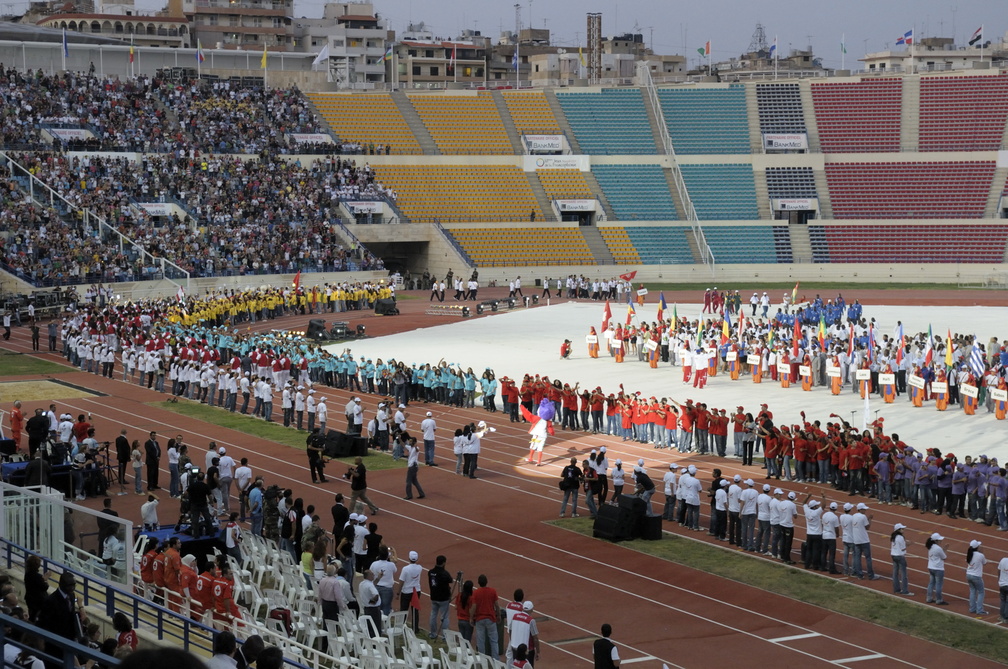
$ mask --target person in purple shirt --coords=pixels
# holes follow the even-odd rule
[[[937,516],[943,513],[947,513],[951,514],[952,504],[951,494],[953,466],[954,456],[950,456],[944,460],[936,460],[935,464],[938,470],[936,475],[937,489],[937,502],[935,512]]]
[[[891,455],[887,453],[882,453],[873,468],[877,477],[878,486],[877,495],[878,501],[882,504],[890,504],[892,500],[891,495],[891,485],[889,480],[891,468]]]
[[[939,515],[941,514],[942,510],[939,503],[938,492],[938,479],[941,472],[941,463],[934,455],[927,458],[927,464],[926,468],[927,474],[927,485],[930,491],[930,502],[927,510]]]
[[[931,489],[931,477],[929,471],[929,465],[920,459],[915,474],[914,484],[916,489],[919,508],[922,514],[930,510],[933,506],[933,497]],[[918,454],[918,458],[922,457]]]
[[[966,511],[969,520],[975,520],[977,516],[977,499],[978,477],[978,469],[979,463],[971,460],[969,455],[966,459],[965,471],[967,475],[966,490],[967,504]]]
[[[992,524],[996,518],[1000,531],[1008,531],[1008,517],[1006,517],[1006,499],[1008,499],[1008,479],[1005,478],[1006,470],[1003,468],[999,468],[996,474],[992,474],[989,478],[989,482],[988,486],[994,503],[995,515],[991,516],[989,524]]]
[[[896,499],[902,500],[896,503],[902,504],[906,500],[904,486],[904,481],[906,470],[904,462],[905,455],[897,452],[893,456],[893,462],[892,466],[893,472],[893,485],[892,489],[895,494]]]
[[[964,518],[966,490],[968,482],[968,474],[964,463],[957,463],[955,470],[952,475],[951,495],[952,499],[949,508],[948,514],[950,518]]]
[[[906,469],[905,478],[905,486],[910,507],[914,509],[918,508],[921,501],[918,492],[916,481],[921,462],[921,454],[918,452],[910,452],[909,448],[905,458],[905,465]]]
[[[977,502],[975,522],[986,523],[986,519],[988,506],[988,480],[990,468],[988,462],[987,455],[980,456],[980,463],[976,464],[977,476]]]

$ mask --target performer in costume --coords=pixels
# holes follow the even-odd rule
[[[896,393],[896,388],[895,383],[888,383],[884,384],[881,384],[884,403],[890,404],[895,401]],[[894,374],[890,363],[887,363],[882,370],[882,374]]]
[[[531,436],[528,462],[532,463],[535,455],[537,466],[541,466],[541,460],[546,436],[555,434],[552,424],[552,420],[555,416],[555,406],[548,398],[543,398],[540,402],[535,416],[523,406],[520,407],[523,418],[531,424],[528,432]]]
[[[948,401],[948,395],[947,384],[944,392],[938,392],[932,387],[933,394],[935,401],[937,411],[944,411],[947,409]],[[935,378],[935,382],[945,384],[947,383],[947,377],[944,369],[939,369]]]
[[[802,391],[810,391],[812,386],[812,382],[811,359],[810,355],[806,353],[801,364],[806,369],[805,373],[801,373],[800,368],[799,370],[801,381]]]
[[[588,343],[587,345],[589,357],[594,358],[598,358],[599,350],[598,336],[594,327],[591,327],[588,337]]]

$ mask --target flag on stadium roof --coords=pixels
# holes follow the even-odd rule
[[[972,46],[982,41],[983,37],[983,24],[973,34],[968,43],[971,47]]]
[[[898,38],[896,42],[897,45],[902,45],[911,46],[913,43],[913,29],[911,29]]]
[[[772,44],[769,51],[770,58],[775,58],[777,53],[777,45],[778,39],[776,35]]]

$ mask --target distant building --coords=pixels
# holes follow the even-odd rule
[[[293,0],[168,0],[167,14],[172,15],[184,15],[187,19],[194,38],[199,40],[204,48],[260,50],[264,47],[271,51],[290,51],[296,48],[293,26]]]
[[[870,73],[933,72],[961,70],[968,70],[980,67],[1000,67],[1008,63],[1008,47],[1004,38],[996,42],[986,41],[972,46],[956,46],[953,38],[943,37],[921,38],[913,48],[900,46],[896,48],[867,54],[858,60],[864,64],[864,70]]]
[[[188,20],[184,17],[150,16],[119,14],[81,14],[69,13],[50,15],[37,21],[38,26],[79,32],[120,39],[126,42],[132,42],[139,46],[178,47],[189,47],[195,44],[191,39]]]
[[[393,47],[395,55],[391,62],[392,72],[391,84],[400,88],[423,88],[428,89],[445,88],[454,83],[469,86],[482,86],[486,81],[486,65],[488,40],[477,35],[465,40],[431,39],[411,39],[405,37]]]
[[[361,2],[326,3],[321,19],[294,19],[294,34],[300,50],[319,54],[327,44],[329,48],[329,66],[332,78],[341,88],[381,88],[386,82],[386,65],[385,56],[388,46],[394,38],[394,32],[387,29],[386,22],[378,17],[371,3]]]

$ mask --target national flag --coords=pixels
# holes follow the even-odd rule
[[[869,324],[868,343],[868,358],[869,362],[874,362],[874,333],[873,324]]]
[[[392,59],[393,55],[393,49],[392,45],[390,45],[384,55],[383,58],[384,61],[389,61]]]
[[[512,59],[512,65],[513,69],[517,72],[519,68],[519,46],[520,45],[516,44],[514,53]]]
[[[419,589],[414,589],[409,604],[409,608],[419,610],[420,608],[420,602]]]
[[[777,43],[778,39],[776,35],[773,42],[770,48],[769,52],[770,58],[775,58],[777,54],[776,55],[777,49]]]
[[[129,62],[130,64],[134,63],[134,47],[132,43],[131,42],[129,53]]]
[[[903,36],[899,37],[896,41],[896,45],[905,45],[909,46],[913,44],[913,30],[911,30],[906,32]]]
[[[63,54],[64,58],[69,57],[69,53],[66,28],[64,28],[62,32],[62,42]]]
[[[851,323],[849,335],[849,340],[848,357],[853,359],[854,348],[855,344],[854,327]]]
[[[678,327],[677,304],[675,304],[673,310],[673,315],[672,319],[673,327],[673,331],[677,331]]]
[[[327,63],[329,59],[329,46],[327,42],[323,47],[313,61],[312,65],[313,67],[318,65]]]
[[[902,323],[900,323],[897,333],[898,334],[899,346],[896,353],[896,360],[897,364],[901,364],[904,356],[905,342],[905,338]]]
[[[726,312],[722,325],[722,331],[721,344],[723,345],[728,343],[730,339],[731,328],[730,317]]]
[[[797,300],[798,290],[800,282],[796,282],[796,284],[792,291],[791,299],[792,305],[796,304]]]
[[[663,322],[663,318],[664,312],[667,308],[663,292],[660,292],[659,298],[658,311],[658,321]]]
[[[793,357],[797,357],[799,353],[799,344],[802,338],[801,324],[796,316],[794,324],[793,338],[792,353]]]
[[[178,302],[183,302],[185,298],[185,292],[184,288],[181,284],[178,288],[176,295]]]
[[[974,340],[970,358],[970,366],[971,370],[978,381],[983,375],[985,368],[984,357],[979,345],[979,340],[974,334]]]
[[[638,271],[634,271],[618,275],[622,280],[627,281],[632,281],[635,277]]]
[[[699,319],[699,323],[697,337],[697,347],[703,347],[704,326],[704,322],[703,318]]]
[[[586,67],[586,62],[584,58],[583,51],[581,46],[579,46],[578,51],[578,55],[580,64],[582,67]]]
[[[973,34],[968,43],[970,46],[974,46],[977,43],[982,41],[983,37],[983,24]]]
[[[775,331],[771,329],[768,336],[767,343],[767,348],[772,349],[774,345]]]
[[[739,342],[743,342],[743,335],[745,327],[744,325],[745,321],[744,313],[740,315],[738,326],[738,338]]]
[[[293,283],[293,287],[295,291],[299,289],[300,285],[301,275],[301,270],[298,270],[294,278]]]
[[[845,41],[842,40],[840,44],[841,52],[842,54],[846,54],[847,52]]]
[[[952,351],[953,347],[952,343],[950,330],[948,330],[947,333],[948,334],[946,343],[945,364],[947,370],[951,369],[953,365],[953,358]]]
[[[261,69],[266,70],[267,68],[267,59],[268,53],[265,44],[264,47],[261,59],[261,63],[260,65]]]
[[[201,42],[199,39],[197,43],[196,59],[198,64],[205,62],[205,57],[204,53],[202,49]]]
[[[826,330],[824,316],[821,312],[819,323],[818,336],[820,348],[821,350],[825,350],[825,344]]]
[[[925,350],[925,358],[924,362],[926,366],[931,365],[933,357],[933,337],[931,325],[929,325],[928,335]]]
[[[611,318],[611,310],[609,300],[607,299],[605,304],[604,311],[603,319],[601,329],[603,332],[608,329]]]
[[[454,71],[456,66],[457,50],[457,45],[453,44],[451,56],[449,62],[449,69]]]
[[[711,43],[708,39],[703,47],[698,48],[697,50],[700,55],[709,57],[711,53]]]
[[[626,324],[628,326],[630,326],[632,320],[636,315],[635,309],[632,302],[628,302],[628,306]]]

